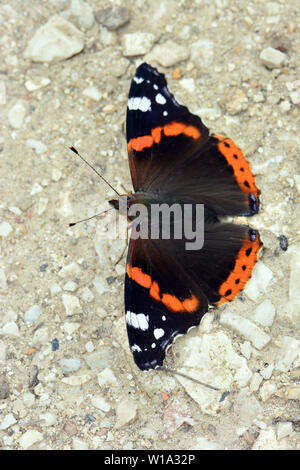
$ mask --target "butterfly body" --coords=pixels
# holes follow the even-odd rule
[[[136,231],[146,227],[143,237],[131,237],[128,250],[125,283],[125,310],[129,344],[136,363],[141,370],[148,370],[162,365],[168,347],[178,335],[182,335],[198,324],[210,305],[217,306],[234,299],[244,287],[250,277],[262,244],[258,232],[248,226],[222,222],[223,216],[252,215],[258,213],[260,193],[249,165],[242,152],[231,139],[210,133],[200,118],[178,103],[168,89],[164,75],[145,63],[138,67],[130,88],[127,111],[127,138],[129,162],[134,192],[125,200],[111,200],[111,204],[117,209],[124,203]],[[197,207],[203,206],[203,244],[201,249],[187,249],[190,238],[183,229],[179,238],[176,229],[184,223],[186,206],[191,206],[190,216],[191,228],[196,226]],[[170,230],[165,233],[160,219],[154,223],[154,209],[169,216]],[[143,205],[147,218],[136,218],[132,212],[136,205]],[[157,236],[153,238],[153,230]]]

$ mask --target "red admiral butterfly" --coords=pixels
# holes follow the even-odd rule
[[[185,333],[192,327],[198,325],[202,317],[208,311],[208,305],[217,306],[234,299],[244,287],[250,277],[262,244],[258,232],[248,226],[220,222],[220,216],[254,215],[259,211],[259,191],[249,165],[242,152],[230,138],[211,134],[200,118],[178,103],[168,89],[165,76],[149,65],[144,63],[137,68],[130,87],[127,111],[127,134],[129,165],[135,193],[129,196],[129,207],[136,202],[141,202],[149,207],[153,201],[167,204],[180,203],[205,204],[204,244],[201,250],[195,251],[185,250],[185,239],[135,239],[131,237],[128,251],[125,284],[125,308],[129,343],[137,366],[143,370],[153,369],[163,364],[167,348],[177,336]],[[115,208],[119,208],[120,199],[109,201]]]

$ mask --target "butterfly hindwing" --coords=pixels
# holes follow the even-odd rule
[[[252,269],[256,262],[261,243],[258,232],[245,226],[231,224],[211,223],[205,223],[204,244],[201,250],[185,250],[186,239],[130,240],[125,283],[125,308],[129,343],[136,363],[143,370],[162,365],[167,347],[171,344],[177,336],[185,333],[193,326],[198,325],[202,317],[208,311],[208,304],[220,305],[231,300],[237,296],[251,276]]]

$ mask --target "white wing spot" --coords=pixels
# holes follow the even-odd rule
[[[135,76],[134,75],[133,80],[138,84],[139,84],[143,82],[144,80],[144,78]]]
[[[157,103],[162,105],[166,103],[167,101],[165,97],[160,93],[158,93],[155,98],[155,99]]]
[[[166,321],[166,316],[164,314],[162,317],[163,322],[164,321]]]
[[[134,328],[139,329],[143,331],[147,330],[149,326],[149,316],[142,313],[136,314],[133,312],[127,311],[126,316],[126,323]]]
[[[162,338],[161,337],[165,334],[164,330],[160,328],[158,328],[154,329],[154,332],[153,332],[156,339]]]
[[[152,343],[151,346],[152,350],[153,349],[156,347],[156,343]]]
[[[166,116],[168,115],[168,113],[165,109],[165,111],[163,111],[163,115]]]
[[[131,348],[132,352],[140,352],[143,350],[136,344],[134,344]]]
[[[158,90],[159,86],[158,88],[158,85],[154,84],[153,87],[155,90]]]
[[[128,106],[129,110],[139,110],[143,112],[147,112],[147,111],[151,110],[151,100],[144,96],[145,97],[133,97],[128,100]]]

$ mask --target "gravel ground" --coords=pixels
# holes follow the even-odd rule
[[[298,0],[261,1],[197,0],[130,0],[110,3],[98,0],[26,1],[2,0],[0,7],[0,88],[1,120],[0,143],[1,200],[0,241],[0,448],[11,449],[296,449],[299,444],[299,364],[300,260],[299,227],[299,176],[300,24]],[[124,259],[116,265],[125,240],[108,240],[100,234],[105,222],[94,220],[68,228],[68,223],[96,214],[114,193],[66,147],[73,144],[120,191],[131,188],[127,159],[124,125],[129,84],[137,65],[145,59],[165,73],[170,87],[178,99],[201,116],[211,131],[232,137],[250,161],[262,193],[262,210],[250,223],[260,230],[264,243],[263,253],[243,294],[231,304],[208,312],[198,328],[177,340],[167,354],[166,365],[220,387],[225,393],[211,391],[189,380],[155,371],[143,373],[136,368],[128,347],[125,328],[123,297]]]

